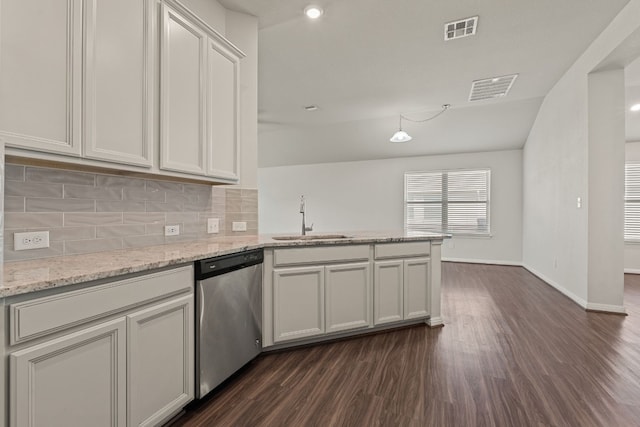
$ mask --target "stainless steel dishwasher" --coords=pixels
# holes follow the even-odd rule
[[[203,397],[239,369],[258,355],[262,349],[262,272],[263,250],[256,250],[202,260],[195,263],[196,295],[196,397]]]

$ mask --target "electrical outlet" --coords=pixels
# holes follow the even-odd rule
[[[18,251],[23,250],[28,250],[42,248],[49,248],[49,231],[40,231],[38,232],[32,232],[14,233],[14,250]]]
[[[212,233],[219,233],[219,218],[208,218],[207,223],[207,233],[211,234]]]
[[[180,234],[180,226],[178,225],[167,225],[169,226],[165,226],[165,236],[175,236]]]
[[[246,231],[247,229],[247,224],[245,221],[237,222],[233,221],[235,222],[232,222],[232,231]]]

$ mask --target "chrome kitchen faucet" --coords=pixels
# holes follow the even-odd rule
[[[307,230],[308,231],[313,231],[313,222],[310,227],[306,227],[305,224],[305,202],[304,195],[301,196],[300,212],[302,215],[302,235],[306,235]]]

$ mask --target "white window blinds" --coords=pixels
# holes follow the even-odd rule
[[[624,226],[624,239],[628,241],[640,241],[640,162],[625,163],[625,202],[624,209],[625,213]]]
[[[466,170],[427,172],[413,172],[405,174],[405,228],[407,232],[440,231],[455,234],[488,235],[490,231],[489,211],[490,201],[490,169],[480,169],[478,170]]]

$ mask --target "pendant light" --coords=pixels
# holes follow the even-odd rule
[[[400,114],[399,126],[399,130],[391,137],[390,142],[402,142],[400,143],[408,142],[412,140],[412,137],[402,130],[402,120],[403,116],[401,115]]]
[[[402,130],[402,119],[412,122],[419,123],[429,121],[436,118],[442,114],[452,106],[449,104],[442,105],[442,110],[433,116],[426,119],[420,120],[414,120],[404,116],[400,113],[399,122],[399,130],[391,137],[390,142],[398,142],[402,143],[411,141],[412,137],[406,132]]]

